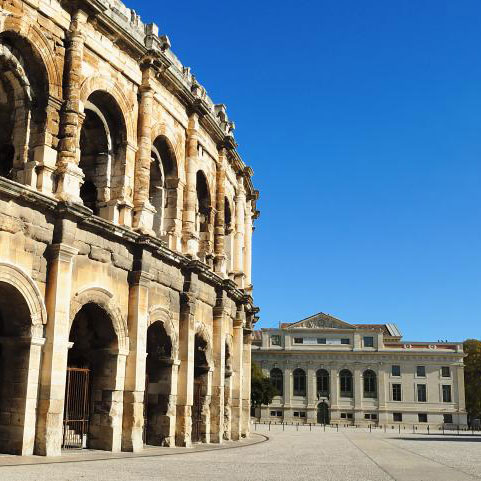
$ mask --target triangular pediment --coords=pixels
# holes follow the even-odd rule
[[[318,328],[337,329],[355,329],[355,326],[334,317],[330,315],[321,312],[302,320],[292,324],[288,326],[288,329],[297,328],[305,328],[314,329]]]

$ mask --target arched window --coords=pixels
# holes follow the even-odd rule
[[[36,187],[36,176],[32,174],[32,168],[29,162],[34,160],[34,148],[45,144],[47,124],[48,77],[46,68],[40,56],[28,40],[13,32],[1,32],[0,38],[0,176]]]
[[[324,369],[319,369],[316,374],[317,384],[317,394],[318,396],[327,397],[329,393],[329,375],[328,371]]]
[[[156,235],[163,238],[167,241],[165,235],[175,227],[175,208],[177,204],[177,165],[172,147],[165,137],[161,136],[154,141],[152,148],[152,152],[150,173],[149,200],[156,211],[154,215],[153,228]]]
[[[376,375],[374,371],[370,370],[366,370],[363,375],[364,397],[367,398],[377,398],[377,388]]]
[[[208,183],[205,175],[202,171],[198,171],[196,181],[197,200],[196,217],[196,224],[195,222],[196,232],[199,237],[199,258],[205,261],[205,255],[211,252],[211,198]]]
[[[283,375],[282,371],[278,368],[273,368],[270,372],[270,379],[271,383],[276,389],[278,393],[278,395],[283,395]]]
[[[293,396],[306,396],[306,372],[302,369],[298,368],[293,371]]]
[[[233,270],[232,260],[233,246],[234,237],[233,232],[233,224],[231,204],[226,196],[224,202],[224,239],[226,258],[226,266],[227,274]]]
[[[345,369],[342,369],[339,375],[340,379],[340,393],[341,397],[352,397],[353,395],[353,389],[352,374],[349,370]]]
[[[80,135],[80,160],[79,165],[84,175],[84,182],[80,190],[80,196],[84,204],[92,210],[94,214],[99,215],[108,220],[114,220],[116,216],[112,207],[115,200],[120,198],[123,187],[122,162],[125,157],[126,141],[126,128],[122,112],[113,96],[106,92],[101,90],[91,93],[85,105],[85,116]]]

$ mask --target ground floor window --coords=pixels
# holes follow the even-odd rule
[[[353,419],[353,414],[351,413],[341,413],[340,415],[341,419]]]
[[[294,411],[294,417],[306,418],[306,412],[302,411]]]
[[[451,424],[453,423],[453,419],[452,414],[443,414],[443,422],[446,424]]]
[[[270,411],[270,416],[275,417],[282,417],[282,411],[275,410],[271,410],[273,411]]]
[[[428,422],[427,415],[426,413],[418,413],[418,422],[421,423],[426,423]]]
[[[393,413],[393,421],[396,422],[402,422],[403,418],[402,413]]]
[[[377,420],[378,418],[376,413],[366,413],[364,416],[365,419],[370,420]]]

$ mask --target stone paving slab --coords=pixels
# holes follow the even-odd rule
[[[184,454],[165,448],[171,455],[122,455],[105,459],[82,460],[80,456],[73,460],[64,459],[59,463],[8,466],[0,467],[0,481],[7,481],[153,481],[320,481],[466,481],[481,480],[481,436],[434,436],[372,432],[361,430],[324,431],[318,428],[309,429],[281,428],[264,429],[257,427],[257,435],[269,436],[268,442],[249,444],[251,440],[242,441],[241,448],[209,450],[209,447]]]

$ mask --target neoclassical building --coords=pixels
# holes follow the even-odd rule
[[[350,324],[323,312],[300,321],[280,324],[279,328],[268,328],[253,332],[252,360],[261,366],[265,375],[269,376],[278,392],[271,405],[256,409],[256,415],[261,421],[394,426],[399,425],[466,426],[467,418],[465,407],[463,349],[463,344],[455,342],[416,342],[404,341],[396,324]]]
[[[258,309],[253,305],[251,277],[251,242],[258,195],[251,182],[252,170],[244,164],[236,150],[233,122],[228,119],[224,105],[213,103],[188,67],[183,66],[171,51],[169,39],[117,0],[0,0],[0,453],[60,455],[62,447],[138,451],[145,445],[188,446],[193,442],[221,442],[225,439],[236,440],[249,433],[251,333]]]

